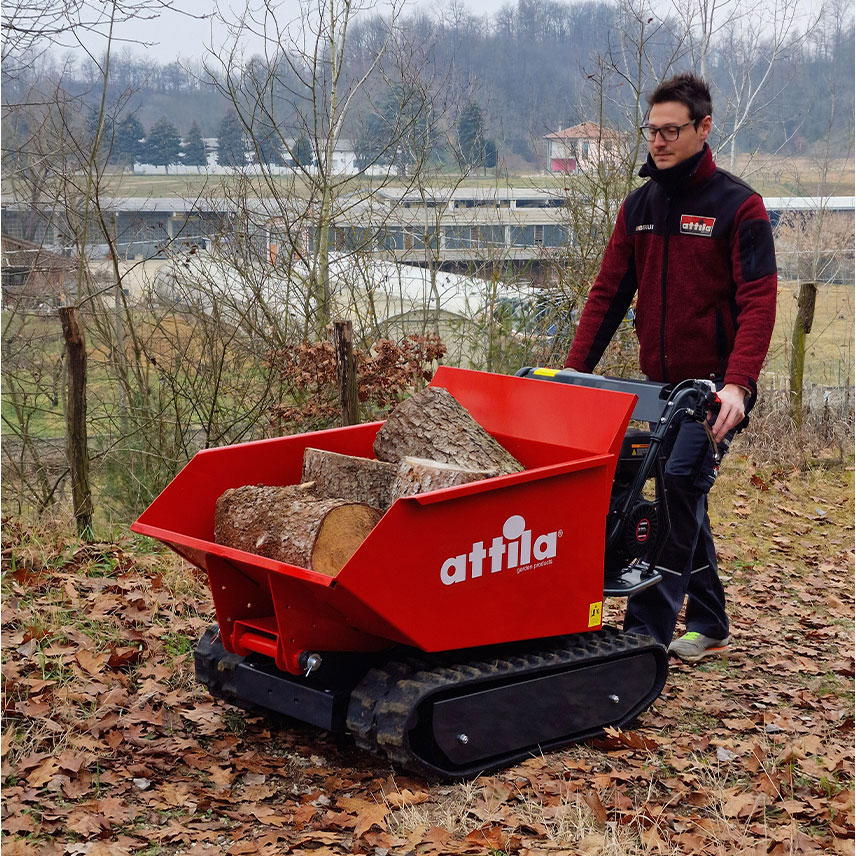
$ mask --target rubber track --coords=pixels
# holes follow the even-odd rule
[[[489,763],[465,770],[449,770],[437,767],[414,753],[409,746],[408,734],[414,723],[416,710],[426,699],[437,692],[478,686],[480,690],[496,681],[505,683],[514,678],[524,679],[546,673],[611,661],[654,648],[661,648],[649,638],[620,632],[613,628],[606,627],[598,631],[491,649],[492,657],[466,658],[468,652],[459,652],[467,659],[456,662],[446,655],[415,656],[404,661],[393,661],[371,670],[352,693],[348,713],[348,727],[360,747],[376,753],[382,752],[395,764],[429,778],[463,777],[499,767],[529,756],[536,747],[489,759]],[[562,740],[562,744],[595,736],[589,732]],[[647,706],[640,698],[639,703],[625,720],[631,719]],[[659,694],[660,686],[648,704]]]

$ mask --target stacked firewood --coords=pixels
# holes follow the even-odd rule
[[[377,434],[373,447],[376,458],[350,456],[313,448],[305,449],[301,484],[288,486],[250,485],[227,490],[217,501],[215,513],[215,542],[334,576],[338,573],[386,511],[399,498],[523,470],[522,465],[474,420],[462,405],[444,388],[430,387],[397,405]]]

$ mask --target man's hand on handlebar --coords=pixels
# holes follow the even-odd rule
[[[712,429],[715,440],[719,443],[727,433],[741,423],[745,416],[745,392],[742,387],[735,384],[726,384],[717,394],[720,404],[718,413]]]

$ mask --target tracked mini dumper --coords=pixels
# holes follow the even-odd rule
[[[667,675],[667,651],[651,639],[601,626],[603,595],[625,596],[657,582],[656,559],[668,528],[657,448],[679,411],[703,421],[714,395],[707,381],[686,382],[672,391],[658,384],[609,379],[566,371],[526,368],[513,377],[442,367],[431,382],[455,395],[473,417],[527,468],[522,472],[398,499],[335,578],[214,543],[214,503],[225,489],[246,484],[298,484],[306,446],[370,458],[379,422],[200,451],[133,525],[133,531],[161,540],[208,575],[217,621],[195,649],[196,676],[214,695],[243,706],[260,706],[335,732],[350,731],[359,746],[385,755],[398,765],[431,778],[464,778],[626,724],[648,707],[662,691]],[[655,424],[651,431],[627,429],[631,418]]]

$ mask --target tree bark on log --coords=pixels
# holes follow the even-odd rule
[[[341,499],[316,497],[310,484],[294,486],[247,485],[225,491],[217,500],[215,512],[215,542],[335,577],[380,519],[382,512],[370,506]]]
[[[398,498],[468,483],[494,477],[499,474],[496,469],[484,470],[472,470],[437,461],[410,457],[406,457],[400,462],[395,480],[391,490],[392,501]]]
[[[390,506],[393,500],[390,490],[397,473],[395,464],[362,457],[344,455],[324,450],[307,448],[304,453],[302,476],[303,482],[314,482],[314,492],[321,498],[342,498],[364,503],[385,510]]]
[[[392,411],[377,435],[374,445],[375,456],[380,460],[396,462],[408,456],[438,461],[473,470],[496,470],[500,475],[522,471],[524,467],[476,422],[461,404],[444,388],[428,387],[400,404]]]

